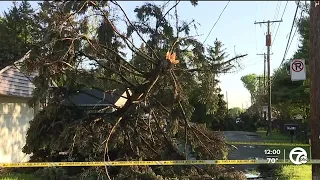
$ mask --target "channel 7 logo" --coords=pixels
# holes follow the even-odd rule
[[[307,157],[307,153],[304,149],[300,147],[295,147],[297,148],[293,148],[290,152],[289,157],[292,163],[298,165],[299,165],[307,163],[308,159]],[[296,155],[296,158],[293,158],[294,155]]]

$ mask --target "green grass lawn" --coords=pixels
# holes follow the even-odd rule
[[[312,174],[311,165],[283,165],[283,167],[281,171],[279,172],[280,178],[278,179],[285,180],[311,180],[312,178]]]
[[[9,173],[5,173],[7,174],[0,174],[0,180],[38,180],[38,179],[31,175],[27,174],[10,173]]]
[[[262,130],[258,131],[257,130],[257,134],[261,136],[265,141],[270,142],[278,142],[289,143],[291,142],[290,140],[290,136],[285,135],[279,132],[273,132],[272,131],[271,136],[266,136],[266,131]],[[299,142],[294,140],[293,142],[296,143],[297,143]]]

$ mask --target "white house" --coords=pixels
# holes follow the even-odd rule
[[[25,144],[25,139],[26,135],[29,125],[29,121],[32,120],[37,110],[35,110],[27,105],[28,100],[32,97],[34,86],[31,79],[36,75],[34,74],[28,76],[21,72],[18,63],[23,61],[28,54],[28,52],[25,57],[14,63],[14,65],[8,66],[0,70],[0,138],[0,163],[9,162],[21,162],[29,160],[22,151],[22,148]]]

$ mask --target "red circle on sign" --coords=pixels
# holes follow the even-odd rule
[[[295,72],[299,72],[303,70],[304,66],[303,62],[299,60],[296,60],[292,62],[292,66],[291,69]],[[298,66],[296,65],[301,64]]]

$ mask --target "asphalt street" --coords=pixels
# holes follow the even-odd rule
[[[262,159],[266,159],[266,157],[264,153],[265,147],[266,146],[245,145],[234,145],[239,149],[234,149],[229,152],[228,159],[231,160],[244,160],[252,158],[253,159],[257,158]],[[253,132],[235,131],[224,131],[224,135],[225,135],[227,141],[248,142],[260,142],[264,141],[258,134]],[[243,171],[249,170],[253,169],[257,167],[257,165],[233,165],[234,168]]]

